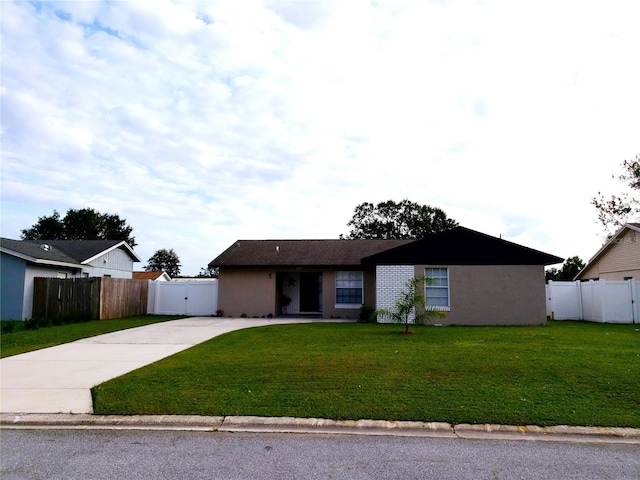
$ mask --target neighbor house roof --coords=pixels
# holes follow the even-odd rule
[[[402,245],[410,243],[414,240],[348,240],[239,240],[208,264],[212,267],[235,266],[298,266],[302,265],[315,266],[359,266],[363,257],[371,255]]]
[[[562,258],[463,227],[456,227],[449,230],[431,235],[407,244],[369,256],[363,259],[363,264],[385,265],[412,264],[435,265],[549,265],[563,262]]]
[[[620,228],[594,255],[587,263],[583,269],[574,277],[574,280],[580,279],[583,273],[585,272],[595,263],[614,245],[618,243],[620,238],[625,234],[627,230],[632,230],[640,233],[640,223],[635,223],[627,223]]]
[[[167,281],[172,280],[167,273],[162,271],[133,271],[132,274],[132,278],[135,279],[150,280],[154,281],[163,276],[164,276]]]
[[[142,261],[126,242],[121,240],[16,240],[1,238],[2,250],[7,253],[14,254],[31,262],[71,266],[81,268],[83,264],[87,264],[98,256],[119,248],[125,250],[136,262]]]
[[[0,238],[0,251],[16,257],[24,259],[32,263],[61,266],[76,268],[82,268],[81,262],[66,253],[58,248],[42,241],[29,241]]]
[[[46,243],[60,249],[69,255],[79,260],[83,263],[88,263],[98,256],[119,248],[125,250],[135,261],[140,262],[142,261],[128,244],[123,240],[43,240],[39,243]]]

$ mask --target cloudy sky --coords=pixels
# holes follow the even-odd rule
[[[578,255],[587,261],[603,243],[603,233],[589,200],[599,192],[618,193],[624,185],[610,176],[621,173],[620,163],[640,153],[640,33],[637,0],[477,1],[331,0],[109,1],[35,2],[1,1],[1,199],[2,237],[17,238],[41,216],[89,206],[103,213],[117,213],[133,227],[143,264],[159,248],[174,248],[183,262],[182,274],[193,275],[237,239],[338,238],[359,203],[407,199],[441,208],[464,226],[564,257]]]

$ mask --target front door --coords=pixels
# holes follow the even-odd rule
[[[300,275],[300,312],[311,313],[321,312],[322,278],[322,274],[315,272],[302,272]]]

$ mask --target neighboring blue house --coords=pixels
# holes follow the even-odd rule
[[[134,263],[142,261],[125,241],[115,240],[43,240],[39,241],[23,240],[14,240],[2,238],[0,242],[0,320],[22,320],[30,318],[32,313],[34,277],[67,278],[107,277],[122,278],[132,278]]]

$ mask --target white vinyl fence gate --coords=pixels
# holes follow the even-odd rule
[[[170,282],[156,281],[149,281],[148,306],[147,310],[149,314],[166,315],[194,315],[207,316],[216,314],[218,299],[218,282],[216,278],[212,280],[202,281]]]
[[[558,282],[550,281],[546,286],[546,293],[547,315],[558,320],[583,320],[606,323],[640,323],[640,281],[631,279],[622,281],[605,280],[582,282]]]

